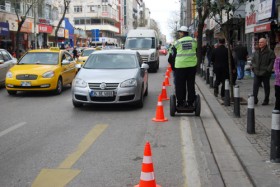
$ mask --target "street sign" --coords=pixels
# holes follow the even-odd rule
[[[92,41],[95,42],[99,41],[99,36],[100,30],[98,29],[93,29],[91,30],[92,34]]]

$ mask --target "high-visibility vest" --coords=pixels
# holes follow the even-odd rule
[[[175,68],[182,68],[193,67],[197,65],[197,58],[196,53],[197,43],[192,37],[188,36],[187,36],[175,41],[177,42],[173,45],[176,47],[177,53],[175,61]]]

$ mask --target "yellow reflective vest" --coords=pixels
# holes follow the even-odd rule
[[[174,45],[176,49],[177,53],[175,61],[175,68],[182,68],[193,67],[197,65],[197,58],[196,53],[197,43],[193,38],[189,36],[186,36],[182,38],[176,41],[176,42]]]

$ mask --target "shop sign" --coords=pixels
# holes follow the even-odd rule
[[[59,28],[57,35],[59,37],[64,37],[64,29],[63,28]]]
[[[256,24],[256,18],[257,20],[256,14],[258,6],[258,2],[254,1],[252,2],[248,2],[246,3],[245,12],[245,31],[246,35],[248,33],[252,33],[254,32],[254,28]]]
[[[65,31],[64,35],[65,39],[68,39],[69,37],[69,30],[65,29],[64,31]]]
[[[9,23],[5,22],[0,22],[0,35],[4,36],[8,36],[9,34]]]
[[[265,24],[255,26],[254,28],[254,32],[256,33],[263,32],[267,32],[271,31],[271,23],[270,22]]]
[[[273,7],[274,7],[273,5],[275,4],[275,0],[260,0],[260,2],[258,4],[258,8],[257,21],[263,20],[266,19],[273,17],[274,13],[275,12]]]
[[[50,20],[41,18],[39,18],[38,21],[40,24],[45,24],[50,25]]]
[[[33,26],[32,22],[26,21],[25,21],[22,26],[20,32],[32,33],[32,27],[33,29],[32,24]]]
[[[39,24],[38,27],[39,33],[50,33],[48,34],[52,33],[53,29],[53,27],[48,25]]]

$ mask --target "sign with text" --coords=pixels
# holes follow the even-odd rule
[[[98,29],[93,29],[91,30],[92,34],[92,41],[95,42],[99,41],[99,36],[100,30]]]

